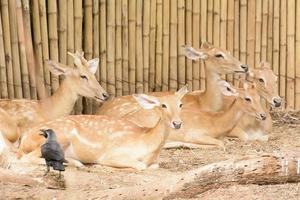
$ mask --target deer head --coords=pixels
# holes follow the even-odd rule
[[[206,69],[213,71],[220,74],[227,74],[234,73],[238,72],[243,73],[248,71],[248,66],[242,63],[237,59],[230,54],[231,53],[225,50],[214,46],[206,42],[205,41],[202,45],[200,50],[197,50],[189,46],[184,46],[184,50],[185,54],[189,59],[196,60],[201,59],[208,63],[212,63],[210,65],[206,65]]]
[[[269,63],[263,61],[259,64],[259,68],[251,70],[249,73],[250,76],[253,77],[254,81],[261,96],[266,99],[269,103],[275,107],[280,107],[281,105],[281,99],[279,95],[278,94],[278,84],[277,77],[272,70]]]
[[[160,97],[156,97],[143,94],[134,94],[132,95],[140,105],[142,108],[147,109],[152,109],[157,108],[162,114],[162,120],[165,120],[165,123],[169,125],[170,127],[175,129],[179,129],[183,123],[180,117],[181,110],[183,105],[181,101],[184,95],[188,92],[187,88],[187,84],[173,95],[169,95]]]
[[[56,75],[63,75],[69,83],[69,87],[78,95],[93,98],[99,101],[106,101],[109,97],[108,93],[104,90],[96,79],[95,74],[97,70],[99,62],[99,57],[88,61],[83,57],[83,53],[76,52],[75,54],[67,53],[74,58],[74,67],[70,67],[54,61],[49,60],[47,63],[51,72]]]

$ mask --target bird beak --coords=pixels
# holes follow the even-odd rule
[[[45,137],[46,137],[46,134],[44,129],[40,129],[41,133],[38,134],[41,135]]]

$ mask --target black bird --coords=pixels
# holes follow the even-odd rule
[[[55,132],[51,129],[43,129],[39,130],[41,131],[40,135],[42,135],[46,138],[47,138],[46,142],[41,146],[41,152],[42,158],[44,158],[46,162],[47,168],[45,175],[50,171],[50,167],[51,167],[55,170],[59,171],[59,178],[61,175],[61,171],[65,171],[65,168],[63,164],[64,162],[66,163],[67,162],[64,157],[64,152],[61,147],[59,143],[56,140],[56,136]]]

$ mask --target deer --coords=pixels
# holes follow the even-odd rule
[[[221,78],[220,74],[241,73],[246,73],[248,70],[248,66],[242,63],[231,55],[230,52],[214,46],[206,42],[204,42],[199,50],[197,50],[189,46],[184,46],[185,55],[190,59],[195,60],[205,60],[206,89],[200,92],[187,94],[183,99],[184,106],[188,108],[207,111],[218,111],[222,109],[223,105],[223,96],[218,87],[218,82]],[[132,96],[126,96],[118,97],[105,103],[97,110],[96,114],[125,118],[143,127],[151,127],[157,122],[157,117],[153,111],[144,110],[140,108]],[[154,92],[149,94],[157,97],[170,94],[170,92]]]
[[[27,131],[21,141],[18,157],[21,157],[21,161],[25,162],[40,163],[40,146],[46,140],[38,133],[42,129],[52,129],[56,134],[57,140],[64,150],[66,160],[70,163],[78,167],[82,167],[85,163],[99,164],[112,167],[121,168],[132,168],[138,170],[143,170],[152,167],[159,167],[156,162],[161,150],[165,143],[171,130],[179,130],[182,126],[182,121],[180,115],[183,104],[181,100],[187,92],[187,86],[185,86],[174,94],[167,95],[160,97],[156,97],[144,94],[132,94],[133,97],[143,109],[152,110],[157,113],[159,119],[154,127],[150,128],[141,127],[127,120],[109,116],[99,115],[72,115],[64,117],[38,125]]]
[[[262,61],[259,65],[259,67],[255,69],[251,69],[249,73],[249,77],[257,86],[258,92],[262,99],[265,99],[271,106],[276,107],[281,107],[281,99],[278,94],[278,86],[277,77],[272,70],[269,63]],[[253,140],[259,140],[264,141],[268,140],[268,135],[272,130],[272,124],[273,124],[270,113],[264,103],[261,104],[267,115],[266,120],[263,121],[257,120],[250,115],[245,114],[234,129],[229,132],[228,136],[238,137],[239,139],[244,141]],[[225,97],[225,107],[231,104],[233,98]]]
[[[202,145],[211,145],[220,147],[225,149],[224,142],[218,138],[228,135],[226,134],[235,127],[244,114],[250,115],[258,120],[266,120],[266,114],[260,103],[260,97],[255,83],[243,82],[243,88],[235,88],[225,81],[221,80],[218,82],[220,91],[225,95],[234,96],[234,101],[229,107],[229,108],[222,112],[210,112],[194,110],[183,108],[181,113],[181,117],[184,122],[184,127],[176,132],[172,131],[169,136],[165,148],[171,148],[181,146],[196,148]]]
[[[9,115],[6,111],[0,108],[0,131],[4,138],[8,140],[11,143],[16,143],[20,136],[20,130],[16,123],[14,118]]]
[[[76,52],[75,54],[69,52],[68,54],[74,58],[74,67],[67,66],[63,64],[50,60],[46,62],[52,74],[65,76],[65,78],[53,95],[47,98],[39,100],[16,99],[12,100],[7,99],[3,100],[0,100],[0,107],[16,120],[18,126],[22,132],[29,127],[41,122],[47,121],[70,114],[79,95],[80,96],[89,97],[101,102],[106,101],[109,97],[108,93],[103,89],[96,79],[94,74],[96,73],[98,67],[99,59],[97,58],[88,61],[83,57],[83,53]]]

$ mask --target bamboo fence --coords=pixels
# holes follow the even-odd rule
[[[50,1],[42,0],[0,0],[0,98],[20,98],[35,99],[44,95],[37,90],[41,83],[45,89],[46,95],[50,95],[58,88],[60,80],[51,74],[44,62],[49,59],[73,66],[72,58],[67,55],[68,51],[83,50],[87,59],[100,57],[100,64],[96,76],[102,86],[113,96],[127,95],[133,93],[157,91],[175,91],[187,83],[190,90],[205,89],[205,66],[203,62],[187,60],[183,54],[182,45],[191,45],[196,48],[200,48],[202,42],[207,41],[215,45],[228,50],[237,58],[254,68],[263,60],[269,62],[278,78],[280,96],[284,98],[285,108],[300,110],[300,1],[292,0],[149,0],[69,0],[65,1],[55,0]],[[37,64],[36,73],[37,77],[36,81],[29,75],[32,71],[25,47],[27,42],[22,35],[23,31],[31,36]],[[97,106],[92,100],[83,98],[76,103],[75,113],[93,113]],[[238,75],[229,75],[224,78],[231,82],[237,83]],[[23,16],[19,15],[19,10],[23,8]],[[23,19],[24,26],[20,25],[19,19]]]

